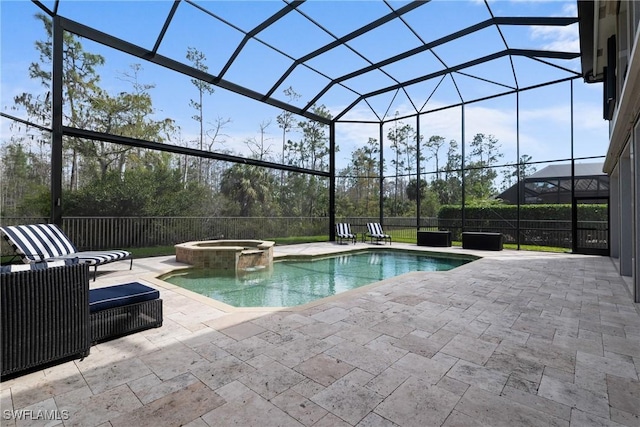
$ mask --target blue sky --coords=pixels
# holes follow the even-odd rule
[[[258,35],[264,44],[250,41],[223,78],[258,91],[267,90],[288,67],[292,58],[297,58],[389,12],[389,7],[380,1],[311,1]],[[487,8],[482,1],[465,2],[436,0],[430,8],[422,7],[406,14],[405,19],[415,33],[397,21],[357,38],[349,44],[363,54],[362,58],[345,48],[336,49],[309,62],[318,72],[299,66],[273,96],[285,100],[282,90],[290,84],[301,96],[297,103],[303,105],[332,78],[401,52],[488,18]],[[232,28],[208,16],[192,5],[182,2],[159,50],[160,54],[185,62],[187,47],[196,47],[206,55],[209,71],[218,74],[246,32],[284,5],[281,1],[195,1],[236,26]],[[152,92],[158,118],[173,117],[181,128],[180,145],[188,144],[196,138],[197,127],[189,101],[198,95],[189,78],[85,40],[84,49],[106,56],[106,64],[100,71],[104,88],[114,92],[131,89],[121,76],[133,63],[143,64],[139,81],[156,85]],[[520,151],[532,156],[534,161],[555,160],[570,157],[570,83],[562,84],[520,94]],[[33,44],[45,34],[33,15],[40,10],[28,1],[0,0],[1,48],[1,110],[23,118],[25,113],[11,110],[14,96],[23,92],[40,93],[44,90],[27,78],[28,65],[38,59]],[[60,14],[151,49],[171,7],[172,1],[63,1],[60,5]],[[279,153],[282,137],[275,118],[281,111],[216,87],[215,93],[204,100],[206,120],[210,129],[217,120],[231,120],[223,129],[218,146],[237,153],[247,153],[245,140],[259,137],[260,126],[269,123],[265,135],[274,155]],[[455,85],[468,100],[502,91],[500,85],[514,85],[509,59],[503,58],[465,71],[495,82],[489,84],[462,74],[445,80],[433,79],[408,88],[409,95],[420,110],[428,98],[425,110],[432,110],[459,101]],[[401,81],[437,70],[442,61],[451,66],[503,49],[500,33],[491,28],[473,34],[432,52],[418,55],[405,63],[386,67],[388,74]],[[601,118],[601,85],[586,85],[580,79],[574,81],[574,149],[576,157],[604,155],[607,145],[607,122]],[[515,161],[516,123],[515,96],[511,95],[465,106],[465,140],[470,141],[476,133],[494,134],[502,146],[505,162]],[[578,30],[575,24],[569,27],[503,27],[503,34],[512,48],[578,51]],[[575,16],[575,1],[502,1],[490,1],[495,16]],[[402,92],[381,95],[370,100],[373,111],[362,102],[346,115],[345,119],[374,120],[378,117],[411,114],[414,108]],[[460,107],[422,116],[421,130],[426,139],[435,134],[461,142]],[[378,138],[378,126],[369,124],[340,124],[337,128],[337,141],[342,150],[337,159],[342,167],[353,149],[366,143],[369,137]],[[526,58],[515,57],[513,61],[521,88],[548,79],[569,75]],[[319,101],[336,115],[352,102],[355,94],[344,88],[334,87]],[[365,93],[372,87],[385,87],[394,83],[390,77],[379,72],[373,72],[347,82],[351,88]],[[312,17],[328,31],[310,25],[301,13]],[[561,64],[579,72],[579,59]],[[2,119],[3,141],[8,133],[7,120]],[[265,44],[279,47],[280,52],[272,52]],[[396,9],[407,2],[389,2]],[[415,119],[406,119],[405,123],[415,126]],[[53,7],[54,1],[42,1],[46,6]],[[294,132],[289,138],[300,138]]]

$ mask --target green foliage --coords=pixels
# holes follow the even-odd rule
[[[228,202],[223,213],[227,215],[250,216],[257,216],[270,215],[273,202],[273,197],[275,182],[275,178],[265,169],[254,166],[241,164],[236,164],[223,173],[221,185],[221,192],[226,198]]]
[[[415,202],[417,200],[418,190],[418,179],[411,179],[408,183],[405,190],[408,199]],[[426,180],[420,179],[420,198],[424,198],[427,192],[428,186]]]
[[[125,172],[122,176],[115,171],[108,171],[103,179],[98,179],[89,185],[77,191],[70,191],[65,194],[64,216],[194,216],[207,214],[211,200],[205,188],[195,183],[191,183],[185,188],[181,182],[178,171],[165,168],[159,168],[149,169],[137,168]]]
[[[3,215],[8,216],[12,214],[19,216],[29,217],[33,216],[38,217],[50,217],[51,205],[50,188],[43,186],[34,187],[30,185],[31,191],[24,196],[17,210],[12,213],[10,212],[3,212]]]
[[[49,169],[43,165],[38,156],[26,151],[21,143],[13,143],[3,146],[2,153],[0,175],[1,186],[0,191],[2,202],[2,207],[1,211],[3,216],[33,216],[48,215],[50,208],[50,201],[46,178],[41,175],[42,170],[49,174]]]
[[[378,141],[374,138],[369,138],[366,145],[358,148],[351,153],[351,160],[348,166],[340,172],[342,186],[336,192],[336,212],[340,215],[347,215],[366,216],[378,210],[379,200],[379,192],[378,188],[379,182],[379,152]]]
[[[536,204],[532,205],[521,205],[520,210],[520,219],[525,220],[540,221],[545,220],[556,221],[560,220],[567,221],[571,220],[571,210],[572,208],[570,204]],[[465,205],[465,219],[498,219],[517,220],[517,206],[495,203]],[[606,219],[607,211],[607,205],[601,204],[590,204],[588,205],[581,205],[580,209],[581,215],[581,220],[588,221],[597,221]],[[446,205],[441,207],[438,213],[438,220],[461,220],[461,206],[457,205]]]
[[[440,205],[437,198],[437,194],[433,191],[429,189],[421,200],[421,217],[434,217],[437,215],[438,209]]]
[[[63,214],[70,216],[171,216],[199,215],[323,217],[329,215],[329,181],[317,176],[268,169],[185,155],[174,155],[101,141],[64,137]],[[378,216],[382,197],[384,214],[388,216],[411,216],[416,214],[417,182],[420,178],[421,215],[459,220],[460,210],[456,205],[462,202],[462,165],[465,164],[466,218],[515,219],[514,207],[500,205],[490,199],[496,192],[497,171],[490,168],[502,157],[498,141],[493,135],[477,134],[468,142],[464,160],[458,142],[434,135],[425,141],[411,126],[397,119],[387,130],[386,159],[380,164],[380,141],[370,137],[351,153],[349,165],[337,174],[336,213],[343,216]],[[182,141],[178,129],[171,118],[157,120],[151,92],[155,85],[140,82],[142,67],[135,63],[119,79],[130,84],[130,89],[111,93],[101,86],[99,70],[105,59],[84,49],[81,38],[67,32],[64,36],[65,58],[63,68],[64,121],[69,126],[160,143]],[[50,135],[48,131],[32,128],[29,135],[12,135],[9,143],[2,146],[2,215],[50,215]],[[276,119],[282,134],[282,151],[278,157],[283,164],[326,171],[330,156],[328,126],[283,111]],[[14,109],[23,110],[28,120],[35,123],[46,122],[51,116],[50,85],[52,21],[47,15],[40,14],[35,17],[45,26],[45,38],[35,42],[40,59],[29,66],[28,75],[44,89],[41,94],[22,93],[14,98]],[[189,105],[194,111],[193,118],[199,126],[198,139],[188,141],[201,150],[216,151],[212,147],[226,121],[219,119],[213,133],[204,129],[205,118],[204,103],[214,91],[211,83],[192,79],[195,90]],[[521,217],[528,219],[569,219],[571,211],[556,205],[547,206],[522,206]],[[530,156],[522,155],[519,168],[503,169],[504,185],[533,171]],[[185,56],[194,68],[207,72],[206,55],[190,46]],[[416,174],[417,164],[427,158],[435,160],[435,170],[428,182]],[[323,105],[315,105],[309,110],[319,116],[331,119],[330,111]],[[282,91],[291,104],[301,96],[290,87]],[[299,132],[297,141],[287,138],[294,129]],[[585,215],[599,216],[596,208],[590,208]],[[385,176],[382,196],[380,190],[380,175]],[[259,160],[268,152],[261,146]]]

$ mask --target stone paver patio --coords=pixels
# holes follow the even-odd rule
[[[160,289],[164,305],[164,326],[93,346],[88,357],[5,381],[1,385],[2,425],[131,426],[414,426],[640,426],[640,307],[632,302],[630,292],[609,258],[519,251],[477,252],[448,247],[442,251],[479,255],[483,258],[448,272],[411,273],[298,308],[278,310],[239,309],[226,312],[221,304],[156,280],[157,276],[176,267],[175,256],[135,260],[132,272],[124,262],[106,266],[92,288],[136,280]],[[277,246],[275,254],[317,254],[370,246],[322,244]],[[58,411],[66,420],[14,420],[10,410]],[[414,246],[394,243],[393,248],[418,249]]]

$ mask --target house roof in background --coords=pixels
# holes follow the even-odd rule
[[[553,164],[555,165],[550,165],[528,176],[526,180],[535,180],[547,178],[562,178],[571,177],[571,164]],[[592,163],[575,163],[575,177],[607,175],[603,172],[603,162],[596,162]]]

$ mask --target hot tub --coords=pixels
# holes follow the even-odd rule
[[[201,268],[224,270],[235,270],[233,271],[270,267],[273,262],[273,247],[276,242],[257,240],[211,240],[209,241],[193,241],[175,245],[176,253],[176,261],[186,263]]]

